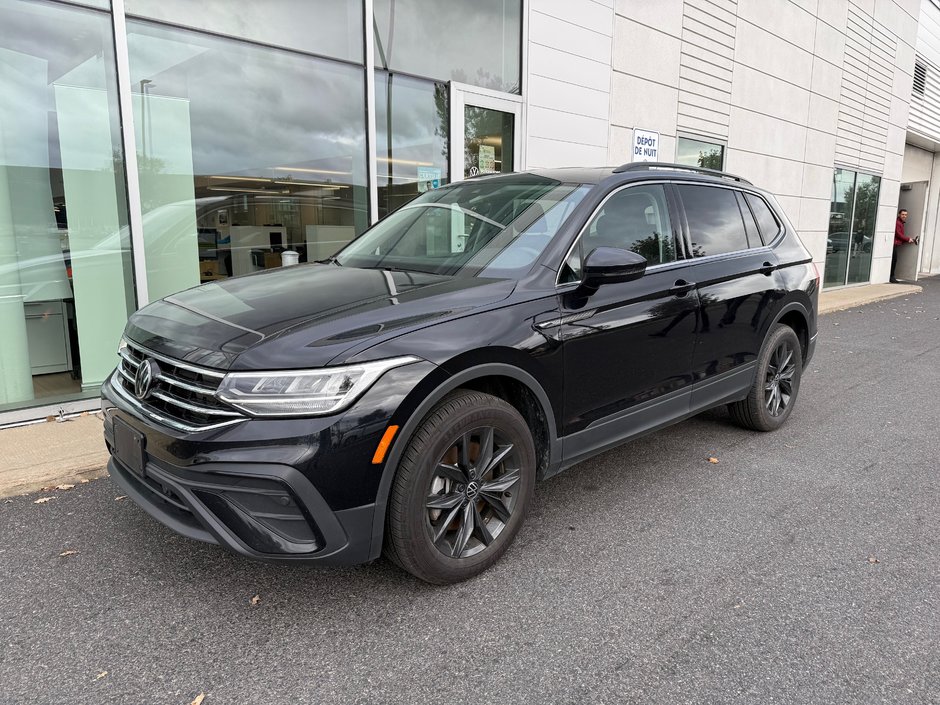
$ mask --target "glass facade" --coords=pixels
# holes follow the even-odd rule
[[[125,21],[111,17],[111,0],[0,0],[0,332],[0,424],[6,411],[92,398],[114,365],[118,342],[128,315],[140,305],[199,283],[281,265],[281,252],[292,248],[302,261],[327,258],[365,230],[370,223],[451,180],[450,154],[469,150],[477,170],[509,171],[513,165],[513,115],[467,106],[467,135],[451,135],[450,80],[517,95],[521,85],[521,0],[484,0],[471,4],[413,0],[376,0],[371,19],[362,0],[205,0],[124,0]],[[369,142],[375,144],[375,181],[370,183]],[[374,42],[375,63],[366,66],[366,41]],[[375,78],[372,101],[365,100],[368,72]],[[374,110],[375,132],[370,135],[368,109]],[[370,213],[370,192],[379,208]],[[113,27],[127,27],[116,38]]]
[[[379,217],[383,217],[419,194],[449,183],[449,98],[447,85],[393,74],[383,71],[375,71],[375,102]]]
[[[289,248],[300,253],[301,261],[326,258],[364,230],[368,225],[364,84],[363,71],[347,64],[180,29],[128,21],[128,42],[149,293],[154,299],[209,280],[280,266],[280,253]]]
[[[251,40],[256,42],[359,63],[363,63],[363,10],[361,0],[219,0],[201,0],[195,8],[192,0],[125,0],[126,13],[130,16],[146,18],[221,35]]]
[[[880,177],[837,168],[834,172],[829,229],[827,240],[823,287],[841,286],[869,281],[880,187]]]
[[[519,94],[521,85],[521,48],[522,0],[475,0],[471,3],[455,2],[431,2],[427,0],[375,0],[375,67],[446,81],[451,80],[484,88]]]
[[[111,21],[107,13],[73,6],[5,0],[0,7],[0,214],[0,411],[52,399],[71,399],[97,388],[114,367],[114,355],[127,315],[135,309],[122,144],[119,128],[117,85]]]

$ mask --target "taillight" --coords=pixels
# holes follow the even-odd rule
[[[815,262],[811,262],[812,266],[814,270],[817,290],[820,286],[820,282],[821,276],[818,267]]]

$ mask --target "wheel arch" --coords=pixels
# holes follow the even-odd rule
[[[385,460],[375,502],[370,558],[376,558],[382,553],[388,499],[399,462],[413,434],[435,406],[452,391],[463,388],[484,392],[505,400],[520,412],[532,431],[537,455],[537,479],[541,479],[550,473],[551,468],[561,463],[561,446],[549,397],[540,383],[529,373],[515,365],[503,362],[489,362],[471,366],[447,376],[442,380],[435,375],[429,375],[431,386],[429,393],[419,385],[413,394],[424,396],[410,412],[395,439]]]
[[[791,300],[780,308],[764,335],[765,338],[774,327],[779,323],[786,325],[794,330],[800,343],[802,356],[804,364],[808,361],[811,335],[810,324],[811,315],[805,304],[798,300]]]

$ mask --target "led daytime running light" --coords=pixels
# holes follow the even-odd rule
[[[231,372],[224,377],[216,393],[217,398],[235,408],[255,416],[316,416],[333,414],[348,407],[388,370],[419,361],[417,357],[405,356],[395,358],[319,369],[261,372]]]

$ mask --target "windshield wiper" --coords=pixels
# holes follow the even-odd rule
[[[326,259],[314,261],[317,263],[324,264],[334,264],[337,266],[342,266],[337,257],[335,255]]]

